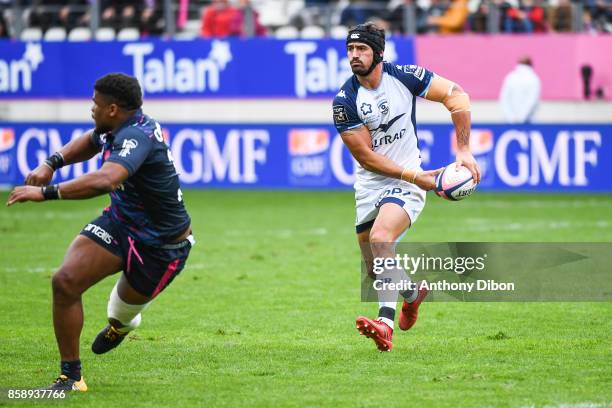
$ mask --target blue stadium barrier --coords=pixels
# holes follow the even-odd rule
[[[350,187],[354,180],[354,162],[332,125],[238,125],[164,124],[163,133],[169,143],[183,186],[199,188],[343,189]],[[531,191],[612,192],[612,125],[551,125],[515,126],[475,124],[472,133],[472,149],[484,173],[480,190]],[[88,130],[89,124],[72,124],[0,123],[0,184],[21,184],[28,172],[70,140]],[[452,126],[421,124],[418,134],[424,168],[436,168],[454,161]],[[85,163],[68,166],[56,173],[56,181],[67,180],[99,167],[98,158]]]
[[[137,77],[147,98],[238,97],[242,98],[261,97],[285,98],[332,97],[351,74],[343,40],[321,40],[229,39],[182,41],[158,40],[131,42],[36,42],[0,41],[0,100],[7,98],[90,98],[94,81],[99,77],[110,72],[123,72]],[[391,62],[400,61],[403,65],[415,62],[414,42],[412,38],[398,39],[388,41],[384,59]]]

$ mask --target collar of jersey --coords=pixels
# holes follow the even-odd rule
[[[115,134],[124,128],[131,125],[137,121],[139,117],[143,115],[142,109],[137,109],[139,110],[136,110],[132,116],[131,116],[124,122],[116,128],[111,131],[110,133]]]

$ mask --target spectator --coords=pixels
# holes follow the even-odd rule
[[[325,19],[326,13],[331,13],[332,11],[330,7],[330,0],[305,0],[304,7],[300,10],[298,14],[292,17],[290,24],[295,26],[301,30],[304,26],[311,25],[322,25],[326,23]]]
[[[444,13],[444,14],[438,17],[432,16],[428,17],[428,24],[436,27],[438,32],[443,34],[456,33],[462,32],[469,16],[469,11],[467,6],[468,2],[467,0],[453,0],[449,8]]]
[[[127,0],[101,0],[101,13],[100,24],[104,27],[111,27],[117,30],[124,27],[137,27],[137,8],[138,2]]]
[[[481,0],[481,1],[476,12],[469,17],[469,25],[472,32],[480,33],[484,33],[488,32],[488,21],[489,17],[490,7],[488,0]]]
[[[9,29],[8,25],[1,10],[0,11],[0,39],[7,38],[10,36]]]
[[[388,13],[386,9],[386,2],[382,1],[373,1],[369,2],[364,0],[350,0],[350,4],[342,10],[340,18],[340,24],[350,27],[355,25],[364,23],[372,18],[377,17],[387,21],[388,17]]]
[[[89,19],[88,11],[89,7],[89,2],[86,0],[70,0],[62,2],[63,4],[57,15],[57,25],[63,26],[68,31],[69,31],[78,26],[88,25]]]
[[[152,36],[158,36],[164,33],[165,23],[163,17],[163,4],[156,5],[155,0],[147,0],[144,5],[139,17],[139,30],[142,37]]]
[[[541,84],[539,78],[533,69],[530,57],[524,57],[519,60],[518,64],[504,79],[500,93],[500,103],[505,119],[509,123],[520,124],[530,122],[536,110],[540,98]]]
[[[519,8],[512,7],[507,10],[505,24],[505,31],[509,33],[520,33],[547,32],[547,27],[545,21],[545,12],[543,8],[540,4],[540,0],[535,5],[534,0],[521,0]]]
[[[523,0],[523,3],[526,8],[528,13],[528,17],[531,23],[533,28],[533,32],[539,33],[543,33],[549,31],[546,16],[546,11],[542,5],[542,0]]]
[[[558,6],[553,9],[552,18],[552,26],[555,32],[568,32],[572,31],[572,5],[569,0],[560,0]]]
[[[232,20],[230,31],[236,35],[245,36],[252,34],[255,36],[264,36],[268,33],[266,29],[259,21],[259,15],[250,3],[250,0],[238,0],[238,5],[237,12],[233,21]],[[250,33],[248,19],[252,18],[252,33]]]
[[[426,12],[416,4],[414,0],[404,0],[404,2],[396,7],[389,16],[389,20],[391,27],[391,31],[394,33],[405,34],[412,31],[420,34],[427,32]],[[411,8],[414,10],[415,23],[415,27],[405,27],[405,21],[406,9]]]
[[[239,32],[235,32],[236,28],[234,21],[238,18],[239,11],[230,5],[228,0],[213,0],[212,4],[205,8],[202,16],[201,35],[206,38],[234,36],[239,34]]]

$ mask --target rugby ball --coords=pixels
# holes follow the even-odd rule
[[[452,163],[444,168],[442,172],[438,174],[435,181],[436,183],[435,193],[439,196],[445,199],[455,201],[461,200],[471,195],[476,190],[476,184],[473,179],[471,172],[466,167],[462,166],[457,167],[456,163]]]

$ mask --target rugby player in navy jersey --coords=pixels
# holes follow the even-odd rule
[[[346,40],[347,54],[354,75],[346,81],[333,101],[333,119],[339,134],[357,162],[355,189],[356,207],[356,235],[368,273],[375,281],[397,283],[410,280],[399,265],[392,266],[379,275],[373,274],[374,259],[384,260],[395,256],[395,245],[414,223],[425,205],[426,191],[435,188],[434,178],[442,169],[426,171],[422,170],[416,125],[416,96],[442,103],[449,111],[455,128],[458,150],[456,160],[458,166],[464,166],[470,170],[476,183],[480,181],[480,170],[469,148],[470,122],[470,98],[459,85],[417,65],[395,65],[383,61],[386,33],[371,22],[350,28]],[[416,323],[419,306],[427,294],[426,287],[419,285],[405,290],[378,290],[379,311],[377,320],[359,316],[356,321],[359,332],[374,341],[380,351],[391,351],[392,338],[398,293],[404,298],[399,320],[399,329],[408,330]]]
[[[81,364],[79,354],[79,340],[83,324],[82,294],[90,287],[106,277],[124,271],[111,292],[108,304],[108,324],[97,336],[92,345],[93,353],[102,354],[119,345],[129,332],[139,326],[142,312],[171,282],[184,267],[194,240],[191,234],[190,219],[184,205],[178,177],[169,148],[164,141],[160,125],[141,111],[142,95],[140,85],[135,78],[115,72],[100,78],[95,82],[92,111],[95,128],[69,143],[30,173],[26,179],[26,186],[16,187],[10,194],[7,205],[20,202],[65,199],[85,199],[110,193],[110,206],[98,217],[85,226],[69,247],[62,264],[52,278],[53,306],[53,321],[61,362],[61,374],[48,389],[86,391],[87,387],[81,373]],[[100,152],[103,157],[100,169],[69,181],[50,185],[54,171],[65,165],[89,160]]]

